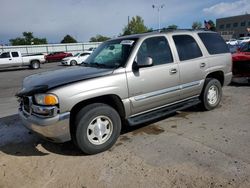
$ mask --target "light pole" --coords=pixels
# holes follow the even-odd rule
[[[152,8],[155,9],[156,8],[158,12],[158,30],[160,31],[161,26],[160,23],[160,9],[164,8],[166,6],[163,4],[161,5],[152,5]]]

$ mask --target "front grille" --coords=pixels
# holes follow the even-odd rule
[[[27,113],[31,113],[31,99],[28,97],[23,97],[22,102],[24,112],[25,110]]]

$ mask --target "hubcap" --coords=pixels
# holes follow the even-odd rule
[[[38,68],[38,63],[34,63],[33,67],[36,69]]]
[[[208,102],[210,105],[214,105],[218,100],[218,88],[215,86],[213,85],[209,88],[207,98]]]
[[[109,139],[112,134],[113,130],[113,125],[111,120],[106,116],[97,116],[99,117],[95,117],[88,126],[87,131],[87,137],[90,142],[95,145],[100,145],[104,143]]]

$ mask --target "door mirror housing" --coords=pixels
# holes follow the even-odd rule
[[[134,64],[134,69],[138,69],[140,68],[153,66],[153,59],[150,57],[140,58],[136,57]]]

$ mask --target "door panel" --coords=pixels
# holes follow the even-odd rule
[[[179,59],[180,81],[180,85],[181,91],[180,98],[183,99],[189,98],[200,94],[203,84],[204,80],[203,79],[205,75],[205,71],[208,67],[208,64],[206,59],[203,55],[201,50],[200,47],[195,39],[192,35],[184,34],[180,34],[178,35],[173,35],[173,40],[176,47],[177,54]]]
[[[143,63],[149,56],[152,60],[153,66],[136,69],[127,72],[127,76],[129,92],[129,97],[131,104],[131,110],[133,114],[138,113],[160,107],[162,106],[178,100],[180,91],[179,84],[179,71],[178,64],[174,62],[173,58],[172,53],[167,40],[165,36],[160,36],[158,37],[153,37],[145,39],[141,44],[135,59],[134,66],[139,65],[141,61]]]
[[[141,68],[138,72],[131,72],[127,74],[128,83],[129,89],[129,98],[132,104],[131,109],[133,113],[139,113],[143,111],[149,110],[153,108],[159,107],[178,100],[180,92],[179,85],[179,76],[178,65],[175,63],[168,64],[159,66],[145,68]],[[170,73],[171,69],[175,69],[178,71],[174,74]]]

